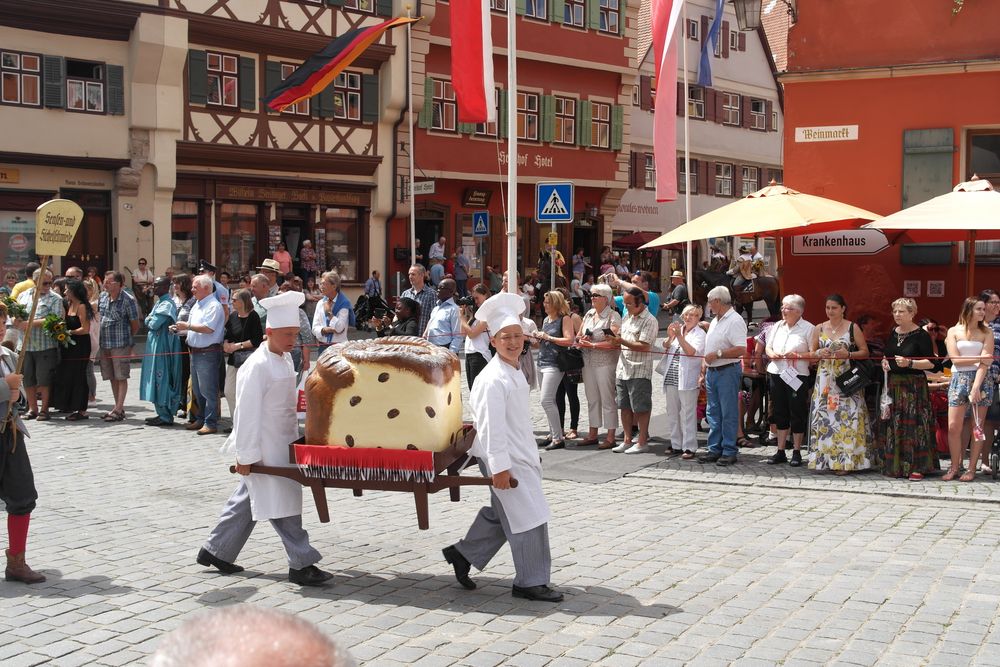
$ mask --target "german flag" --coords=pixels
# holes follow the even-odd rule
[[[395,27],[418,21],[420,18],[397,17],[377,25],[355,29],[337,37],[321,51],[311,56],[275,89],[261,99],[272,110],[279,112],[289,106],[318,94],[334,81],[337,76],[353,62],[386,31]]]

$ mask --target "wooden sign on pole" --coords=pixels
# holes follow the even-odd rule
[[[44,203],[36,209],[36,251],[40,256],[40,277],[43,281],[51,257],[57,256],[61,257],[67,255],[84,216],[82,208],[74,202],[66,199],[54,199]],[[14,373],[21,375],[26,352],[26,341],[36,314],[40,294],[39,285],[35,284],[32,297],[32,303],[29,311],[28,324]],[[14,401],[10,400],[8,404],[7,414],[0,426],[0,433],[4,432],[11,419]]]

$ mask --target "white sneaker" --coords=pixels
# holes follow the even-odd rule
[[[623,453],[632,447],[631,443],[623,443],[619,445],[612,448],[611,451],[615,453]]]
[[[637,443],[623,452],[626,454],[635,454],[648,453],[652,451],[650,446],[646,445],[641,445]]]

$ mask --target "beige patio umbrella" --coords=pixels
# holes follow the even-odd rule
[[[769,185],[732,203],[700,216],[644,245],[639,249],[655,249],[677,243],[727,236],[791,236],[854,228],[864,223],[882,218],[878,214],[847,204],[821,197],[802,193],[771,181]]]
[[[1000,192],[996,192],[990,182],[974,175],[970,181],[960,183],[950,192],[885,217],[864,227],[882,231],[891,242],[932,242],[969,241],[969,259],[967,273],[967,291],[971,292],[974,283],[975,259],[975,240],[1000,240]]]

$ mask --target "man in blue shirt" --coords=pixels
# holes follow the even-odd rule
[[[219,369],[222,357],[222,343],[224,336],[225,317],[220,303],[213,293],[214,285],[211,278],[204,274],[193,278],[192,291],[196,302],[192,308],[187,322],[179,322],[175,325],[176,331],[187,331],[187,342],[191,355],[190,359],[192,387],[202,421],[197,421],[187,426],[188,430],[196,430],[198,435],[217,434],[219,409]]]
[[[377,270],[373,270],[370,278],[365,282],[364,291],[365,295],[369,297],[377,296],[381,296],[382,292],[382,289],[380,281],[380,275]]]
[[[464,338],[461,334],[461,320],[460,309],[452,298],[456,289],[456,285],[453,279],[444,279],[438,287],[437,293],[439,302],[431,311],[430,318],[424,336],[428,341],[442,347],[446,347],[456,354],[462,350],[464,343]]]
[[[124,290],[124,276],[119,272],[112,272],[105,278],[104,287],[105,291],[99,299],[100,329],[99,340],[100,350],[98,358],[103,379],[110,381],[116,406],[102,418],[107,422],[116,422],[124,420],[124,406],[130,369],[129,357],[132,351],[133,337],[140,328],[139,312],[136,300]]]
[[[658,294],[649,288],[653,281],[652,275],[647,272],[637,272],[632,276],[631,285],[639,288],[645,293],[649,312],[656,318],[660,309],[660,299]],[[625,309],[622,296],[615,296],[615,307],[624,318]],[[623,291],[630,284],[616,278],[616,284],[612,285]]]

